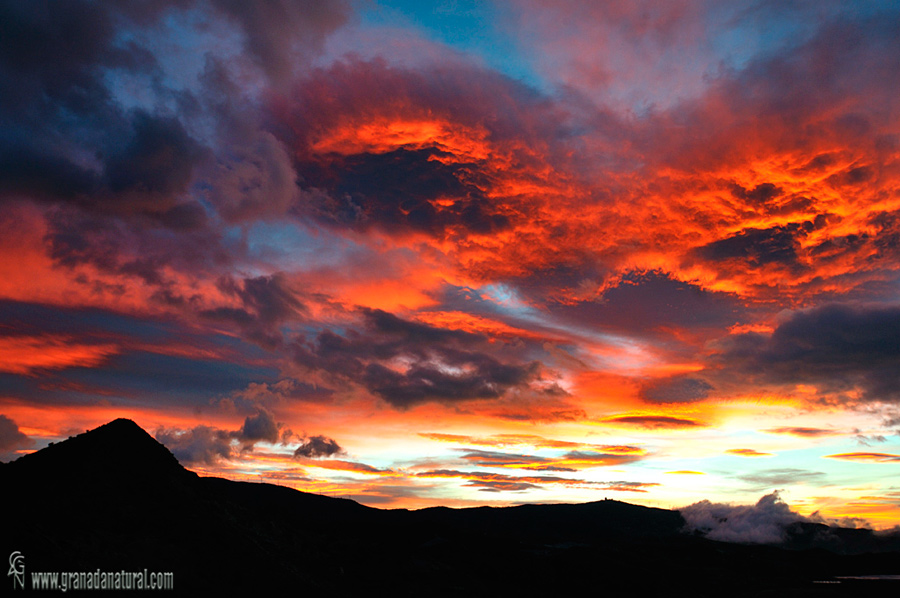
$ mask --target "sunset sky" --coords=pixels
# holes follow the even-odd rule
[[[349,2],[193,0],[102,2],[0,2],[0,460],[7,461],[118,417],[132,418],[197,473],[281,484],[383,508],[619,500],[674,509],[700,501],[751,503],[776,490],[799,514],[882,528],[900,524],[900,12],[895,2],[637,1],[574,2],[374,1]]]

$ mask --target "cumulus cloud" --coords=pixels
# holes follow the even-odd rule
[[[265,410],[259,409],[256,414],[246,417],[241,427],[237,430],[225,430],[205,425],[200,425],[187,429],[158,429],[154,437],[169,449],[182,464],[214,465],[222,459],[232,459],[238,455],[238,451],[251,451],[257,442],[275,443],[279,441],[283,424],[275,421],[274,416]]]
[[[307,437],[300,446],[295,450],[294,455],[311,458],[316,458],[329,457],[344,452],[338,443],[333,439],[320,435]]]
[[[687,528],[712,540],[727,542],[762,544],[775,544],[784,540],[784,528],[792,523],[806,520],[802,516],[792,511],[788,505],[782,501],[777,492],[763,496],[755,505],[734,505],[715,503],[705,500],[678,510],[686,520]]]
[[[264,410],[260,410],[254,415],[246,417],[244,422],[240,430],[235,435],[240,441],[246,444],[251,445],[259,441],[265,441],[271,443],[276,443],[279,439],[279,431],[280,425],[276,423],[272,414]]]
[[[208,465],[214,465],[221,459],[228,459],[232,457],[234,452],[230,434],[209,426],[201,425],[185,430],[158,430],[154,437],[173,453],[180,463],[187,465],[195,464]]]

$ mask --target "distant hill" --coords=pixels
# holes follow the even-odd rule
[[[570,505],[528,505],[504,508],[378,510],[351,501],[306,493],[278,486],[200,477],[182,467],[172,454],[131,420],[119,419],[1,466],[4,551],[23,553],[27,571],[109,571],[143,569],[174,572],[175,591],[180,594],[227,594],[326,596],[565,596],[588,591],[593,595],[787,596],[881,595],[900,589],[900,582],[836,579],[840,576],[900,574],[899,547],[867,532],[800,523],[789,530],[785,547],[729,545],[684,533],[684,520],[677,511],[648,508],[615,501]]]

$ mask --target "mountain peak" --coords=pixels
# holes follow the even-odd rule
[[[63,478],[77,477],[83,479],[103,478],[113,476],[119,480],[158,478],[182,475],[189,473],[178,462],[174,455],[131,419],[120,418],[20,458],[9,464],[9,473],[20,472],[25,475],[55,476]]]

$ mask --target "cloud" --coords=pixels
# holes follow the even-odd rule
[[[349,17],[349,5],[342,0],[334,2],[321,3],[314,0],[277,0],[256,6],[233,0],[213,0],[212,5],[239,24],[244,34],[244,49],[254,62],[272,78],[281,79],[289,76],[303,57],[320,51],[327,35],[345,23]]]
[[[770,469],[736,474],[734,477],[749,485],[752,490],[768,490],[774,487],[783,487],[810,482],[821,482],[825,475],[823,472],[811,471],[794,468],[781,468],[779,469]]]
[[[312,456],[295,455],[295,458],[308,460],[303,461],[304,466],[335,471],[343,471],[366,475],[395,478],[400,475],[394,470],[389,468],[377,468],[364,463],[334,459],[323,459],[319,456],[311,455]]]
[[[294,343],[295,363],[309,369],[322,371],[336,379],[342,379],[359,384],[395,407],[402,408],[429,401],[453,401],[501,398],[510,390],[528,387],[539,376],[540,364],[535,361],[524,363],[505,363],[486,352],[488,342],[485,336],[462,331],[444,329],[405,320],[381,310],[362,310],[363,330],[351,329],[342,337],[328,330],[321,332],[313,342]]]
[[[772,453],[760,452],[754,449],[744,448],[738,448],[734,449],[729,449],[725,451],[727,453],[740,456],[749,457],[757,457],[772,456]]]
[[[562,467],[554,464],[552,459],[531,455],[515,454],[493,451],[470,450],[460,457],[468,462],[481,467],[503,467],[529,469],[544,471],[575,471],[574,469]]]
[[[895,342],[900,334],[900,308],[892,305],[858,305],[830,304],[786,314],[771,334],[753,333],[734,335],[720,341],[715,359],[729,371],[742,372],[756,382],[774,384],[812,384],[823,393],[847,393],[859,388],[862,400],[896,402],[900,397],[900,346]]]
[[[16,458],[18,455],[15,451],[18,449],[28,448],[34,445],[34,440],[21,432],[16,422],[4,415],[0,415],[0,454],[4,461]]]
[[[789,506],[781,500],[777,492],[763,496],[755,505],[733,505],[714,503],[704,500],[678,510],[686,521],[687,528],[712,540],[727,542],[759,544],[775,544],[784,540],[784,528],[792,523],[806,520],[802,516],[790,510]]]
[[[343,450],[335,440],[321,435],[317,435],[306,438],[302,444],[295,450],[294,455],[311,458],[329,457],[343,452]]]
[[[700,401],[708,397],[713,386],[701,379],[682,375],[648,381],[642,384],[639,395],[642,400],[649,403],[684,403]]]
[[[603,420],[612,423],[618,423],[637,426],[650,429],[672,429],[696,427],[706,425],[694,420],[667,416],[619,416]]]
[[[244,222],[282,216],[288,212],[300,197],[297,175],[287,150],[270,132],[262,131],[244,145],[234,146],[217,163],[217,175],[211,181],[210,195],[214,200],[220,213],[228,222]]]
[[[67,336],[16,336],[10,335],[0,338],[0,371],[22,375],[33,376],[47,371],[75,367],[95,367],[101,365],[112,355],[119,353],[120,349],[116,344],[87,344]]]
[[[279,431],[280,425],[276,423],[272,414],[263,410],[259,410],[255,415],[246,417],[240,430],[234,436],[242,442],[251,446],[258,441],[265,441],[271,443],[276,443],[279,439]]]
[[[603,466],[621,465],[637,461],[646,457],[646,452],[638,447],[626,446],[611,446],[603,447],[595,446],[593,450],[570,451],[559,456],[547,457],[509,453],[494,451],[469,450],[461,457],[468,462],[483,467],[497,467],[523,469],[541,471],[564,471],[569,472]]]
[[[755,268],[772,263],[777,263],[793,267],[799,267],[797,252],[800,246],[800,238],[814,226],[808,221],[803,227],[798,223],[766,229],[748,228],[731,237],[719,240],[698,248],[697,253],[700,258],[713,261],[732,260],[740,260]]]
[[[525,445],[536,448],[568,448],[593,447],[598,445],[593,445],[576,442],[548,439],[534,435],[510,434],[498,434],[487,437],[480,437],[463,435],[439,433],[418,433],[422,437],[442,442],[448,442],[479,446],[500,447]]]
[[[511,476],[504,474],[481,472],[466,472],[454,470],[441,469],[420,472],[415,475],[421,478],[459,478],[467,480],[466,485],[476,487],[482,491],[490,492],[509,491],[522,491],[556,485],[579,487],[601,487],[607,490],[629,492],[647,492],[646,488],[655,486],[659,484],[625,481],[599,482],[551,476]]]
[[[200,425],[187,429],[159,429],[154,436],[157,440],[171,450],[181,463],[185,465],[195,464],[213,466],[223,460],[235,458],[238,454],[234,441],[240,444],[240,451],[252,451],[257,442],[277,443],[280,438],[280,431],[283,427],[282,423],[276,422],[272,414],[259,408],[256,414],[246,417],[239,430],[225,430],[205,425]]]
[[[221,459],[228,459],[232,457],[234,452],[231,443],[231,434],[203,424],[186,430],[158,430],[155,435],[156,439],[170,450],[180,462],[185,465],[199,464],[204,465],[214,465]]]
[[[291,319],[297,319],[306,311],[306,307],[285,275],[279,271],[273,274],[239,280],[226,276],[219,279],[217,286],[222,292],[235,298],[240,302],[238,307],[228,307],[224,306],[202,310],[199,315],[213,321],[230,322],[238,326],[248,339],[266,348],[275,349],[283,343],[283,337],[277,326]]]
[[[782,434],[803,437],[817,437],[839,435],[843,433],[839,430],[807,427],[780,427],[763,430],[766,432],[777,434]]]
[[[825,455],[825,458],[837,459],[862,462],[883,463],[900,463],[900,455],[884,453],[864,452],[854,452],[850,453],[845,453],[829,455]]]
[[[414,70],[394,67],[381,60],[348,59],[313,73],[298,85],[287,119],[292,133],[285,140],[300,157],[295,165],[307,188],[317,191],[302,208],[304,215],[334,229],[364,231],[375,228],[401,238],[415,232],[439,238],[471,239],[499,233],[526,223],[523,213],[535,210],[522,196],[537,200],[534,192],[553,188],[545,173],[554,159],[551,142],[564,134],[561,119],[554,105],[521,84],[498,74],[468,65],[448,65]]]

